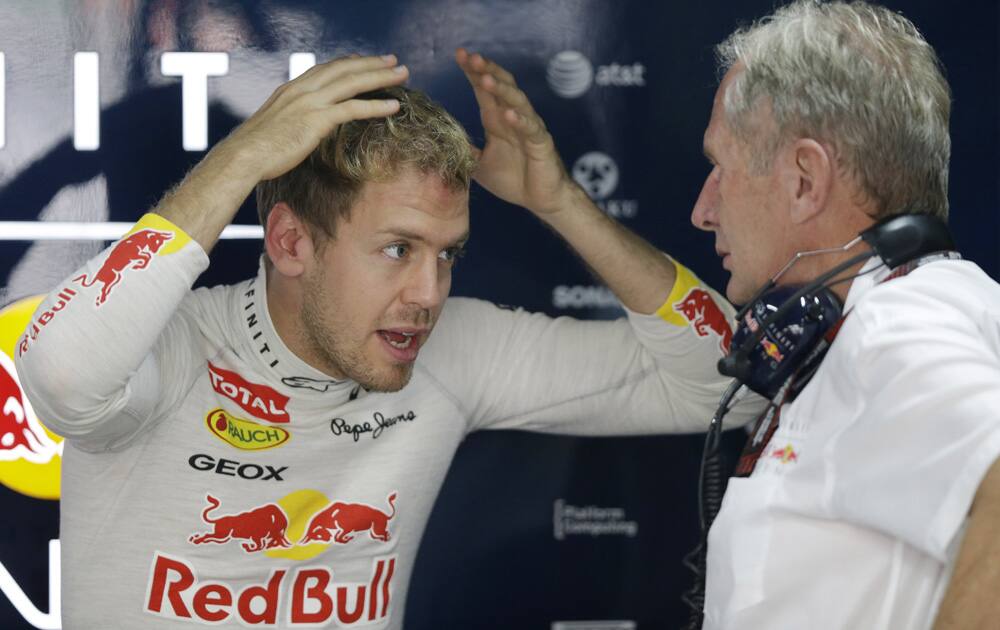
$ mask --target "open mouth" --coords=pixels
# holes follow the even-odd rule
[[[406,350],[415,344],[416,333],[398,332],[383,330],[378,332],[387,342],[391,347],[401,350]]]

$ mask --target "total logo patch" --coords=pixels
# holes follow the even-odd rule
[[[278,447],[287,442],[290,438],[289,431],[281,427],[265,425],[233,415],[220,408],[209,411],[205,418],[207,427],[211,433],[231,446],[243,450],[259,450]]]
[[[290,417],[286,408],[289,398],[266,385],[249,382],[237,373],[214,365],[208,361],[208,372],[213,389],[218,393],[230,399],[240,406],[243,410],[252,415],[273,423],[289,423]]]

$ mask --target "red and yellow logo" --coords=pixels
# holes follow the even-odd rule
[[[209,430],[220,439],[232,446],[244,450],[259,450],[277,447],[290,440],[290,433],[282,427],[268,426],[232,415],[221,408],[217,408],[209,412],[206,416],[206,423]]]
[[[22,388],[13,363],[14,354],[19,341],[33,314],[44,298],[38,296],[19,300],[0,311],[0,483],[17,492],[34,498],[57,500],[60,495],[60,477],[62,446],[62,438],[49,431],[37,417]]]

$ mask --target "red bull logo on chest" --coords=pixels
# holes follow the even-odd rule
[[[156,552],[148,580],[144,609],[148,614],[200,624],[215,624],[234,622],[249,626],[276,626],[279,622],[279,611],[286,611],[280,627],[323,626],[333,622],[341,628],[385,623],[391,616],[392,579],[396,569],[396,555],[373,557],[370,574],[362,582],[335,582],[335,569],[324,567],[273,570],[265,582],[238,586],[224,581],[200,579],[193,565],[183,559]]]
[[[330,543],[348,545],[356,536],[367,534],[371,540],[385,543],[390,541],[389,523],[396,515],[395,503],[398,492],[391,492],[386,500],[390,511],[383,511],[368,504],[335,500],[329,501],[319,511],[313,511],[307,525],[303,526],[305,516],[312,510],[300,503],[284,501],[289,507],[286,511],[279,503],[270,503],[233,514],[215,516],[211,515],[222,503],[210,494],[206,495],[208,506],[202,511],[202,522],[212,526],[211,531],[191,535],[188,540],[192,545],[221,544],[238,541],[245,552],[254,553],[267,550],[294,547],[289,540],[290,523],[295,526],[299,546],[312,546],[315,542],[325,546]],[[316,505],[315,501],[307,505]]]

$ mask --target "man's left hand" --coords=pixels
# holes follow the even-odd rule
[[[456,52],[456,60],[472,86],[479,106],[486,139],[482,150],[472,147],[477,154],[478,164],[474,176],[477,182],[493,194],[506,201],[526,208],[541,218],[554,214],[566,206],[576,185],[569,177],[557,152],[552,137],[525,94],[517,86],[513,75],[496,63],[478,54],[459,48]]]

